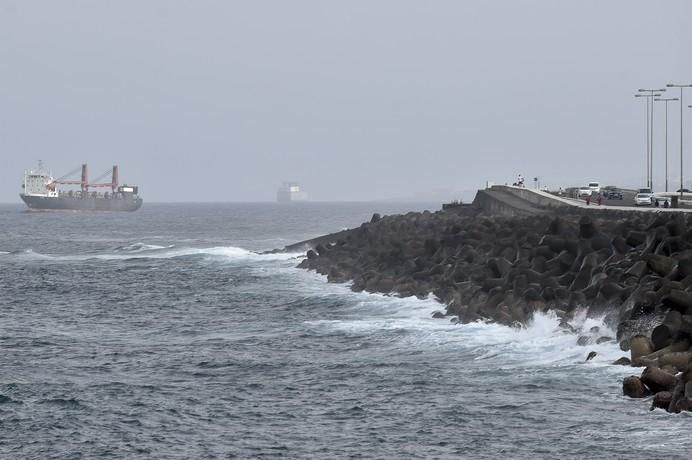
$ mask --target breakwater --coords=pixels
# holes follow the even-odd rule
[[[623,383],[623,393],[641,398],[655,393],[654,405],[674,412],[692,409],[692,370],[688,370],[692,349],[692,218],[682,213],[663,213],[615,211],[589,212],[576,209],[560,208],[534,215],[494,215],[474,206],[447,211],[414,213],[384,217],[374,215],[371,221],[331,239],[322,239],[299,266],[326,275],[330,282],[350,282],[353,290],[423,298],[433,294],[446,308],[435,316],[455,322],[491,321],[517,327],[527,323],[534,313],[552,311],[559,316],[565,329],[571,329],[570,320],[583,309],[590,316],[605,316],[605,321],[618,331],[615,339],[630,356],[618,362],[645,368],[641,376],[628,377]]]

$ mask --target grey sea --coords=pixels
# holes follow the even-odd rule
[[[347,285],[328,284],[322,276],[295,268],[304,254],[259,254],[296,241],[361,224],[375,212],[390,214],[425,208],[434,210],[438,205],[381,203],[333,204],[146,204],[138,213],[30,213],[19,205],[0,205],[0,458],[39,459],[144,458],[186,459],[239,458],[519,458],[691,458],[690,416],[649,411],[650,402],[622,397],[621,379],[641,370],[609,365],[624,353],[613,343],[578,347],[577,335],[563,332],[552,314],[537,316],[524,330],[483,323],[460,325],[430,318],[433,311],[443,309],[436,301],[352,292]],[[615,335],[598,319],[576,318],[585,335]],[[583,362],[591,350],[599,353],[593,361]]]

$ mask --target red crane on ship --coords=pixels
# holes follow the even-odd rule
[[[113,193],[117,191],[119,184],[118,166],[114,165],[112,168],[112,172],[109,170],[97,178],[97,182],[109,174],[111,174],[111,182],[99,182],[89,183],[88,178],[88,169],[87,164],[81,164],[81,180],[74,180],[64,179],[78,171],[78,169],[71,172],[61,178],[55,180],[48,186],[54,188],[56,183],[57,184],[80,185],[82,193],[88,193],[88,189],[90,188],[110,187]]]

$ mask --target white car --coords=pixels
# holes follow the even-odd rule
[[[650,206],[653,204],[654,200],[654,195],[651,193],[638,193],[634,198],[634,204],[637,206]]]
[[[600,186],[599,182],[590,182],[588,185],[588,187],[592,192],[597,194],[600,193]]]
[[[577,192],[577,197],[579,198],[590,197],[592,194],[592,189],[588,187],[580,187]]]

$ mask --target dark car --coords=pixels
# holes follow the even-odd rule
[[[623,195],[621,191],[619,190],[607,190],[605,194],[606,199],[613,200],[621,200],[623,199]]]
[[[692,193],[689,189],[685,188],[681,189],[683,190],[679,189],[675,191],[678,193],[680,193],[682,191],[684,193]]]

